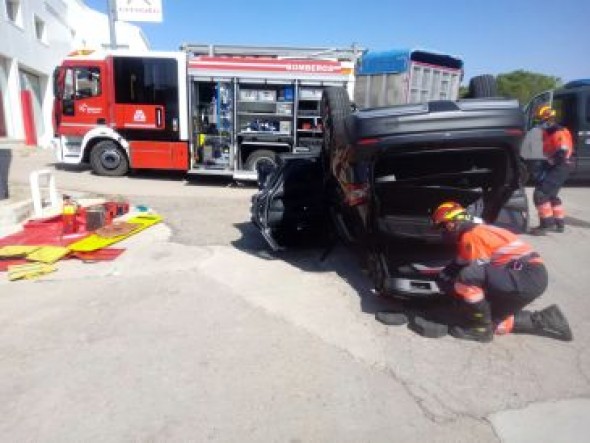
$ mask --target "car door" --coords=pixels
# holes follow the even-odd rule
[[[525,106],[524,110],[526,118],[526,127],[527,131],[534,127],[539,123],[536,118],[539,109],[543,106],[551,106],[553,99],[553,90],[549,90],[541,93],[531,99],[529,103]]]
[[[578,106],[579,110],[578,119],[579,124],[576,143],[576,150],[578,154],[578,168],[581,173],[583,172],[585,176],[590,176],[590,88],[587,88],[580,96]]]
[[[71,65],[58,68],[54,75],[54,82],[59,86],[56,92],[56,103],[59,108],[57,123],[61,128],[61,132],[65,134],[82,136],[88,131],[100,124],[105,124],[108,116],[108,87],[103,80],[103,76],[105,68],[103,63],[95,62],[91,63]]]
[[[557,122],[568,129],[572,136],[572,140],[574,148],[571,160],[573,164],[573,173],[578,174],[583,167],[585,158],[588,154],[588,150],[581,149],[580,140],[581,142],[580,130],[580,126],[582,114],[580,112],[580,101],[581,97],[577,91],[562,90],[554,94],[552,106],[556,111],[557,118]]]
[[[327,225],[327,214],[323,188],[323,169],[319,154],[282,154],[279,158],[277,167],[263,185],[261,190],[253,197],[251,210],[252,220],[272,249],[278,250],[285,246],[304,243],[324,232]]]
[[[520,154],[526,165],[529,175],[535,176],[540,164],[544,158],[543,156],[542,137],[542,132],[536,117],[539,109],[543,106],[551,106],[553,99],[553,91],[545,91],[532,99],[524,108],[526,129],[526,133],[521,148]]]

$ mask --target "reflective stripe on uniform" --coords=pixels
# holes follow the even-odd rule
[[[455,282],[454,289],[457,295],[466,302],[471,304],[480,302],[480,301],[484,300],[484,293],[482,288],[477,286],[469,285],[459,282]]]
[[[552,207],[553,216],[558,219],[564,219],[565,215],[565,211],[563,205],[559,204]]]
[[[496,250],[492,256],[492,263],[498,265],[502,265],[507,263],[513,260],[520,258],[533,252],[532,247],[526,243],[520,240],[515,240],[507,245],[500,248]]]
[[[473,263],[484,264],[490,262],[494,265],[502,265],[533,252],[532,247],[511,232],[495,226],[485,225],[480,225],[467,232],[461,237],[459,247],[459,259]]]
[[[504,335],[509,333],[513,331],[514,325],[514,317],[515,316],[511,315],[504,320],[498,324],[496,326],[495,330],[495,334],[500,335]]]
[[[566,128],[561,128],[552,132],[544,131],[543,136],[543,154],[550,160],[559,150],[566,150],[565,158],[566,160],[571,157],[573,150],[573,143],[570,131]]]
[[[552,207],[550,202],[547,202],[537,206],[537,210],[539,218],[549,218],[553,216],[553,207]]]

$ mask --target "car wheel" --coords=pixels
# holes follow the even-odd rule
[[[104,140],[95,145],[92,149],[90,156],[90,161],[92,169],[97,175],[106,176],[121,176],[126,174],[129,170],[129,162],[126,154],[118,144],[110,140]]]
[[[528,232],[530,220],[530,210],[529,203],[525,188],[522,186],[514,192],[510,199],[501,209],[495,223],[516,233],[524,233]]]
[[[469,83],[469,98],[477,98],[498,97],[497,84],[494,76],[489,74],[483,75],[472,77]]]
[[[324,157],[326,165],[330,165],[335,150],[345,147],[347,143],[347,136],[345,124],[346,119],[352,113],[351,103],[346,89],[342,87],[326,87],[323,92],[321,103],[321,115],[324,128],[323,139],[322,154]]]

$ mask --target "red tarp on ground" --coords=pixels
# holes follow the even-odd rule
[[[90,235],[85,229],[85,225],[80,223],[78,225],[80,231],[74,234],[63,235],[62,216],[57,216],[40,220],[29,221],[23,225],[23,230],[14,234],[0,238],[0,246],[21,245],[39,245],[66,246]],[[81,218],[77,218],[78,222],[82,221]]]
[[[93,233],[86,231],[86,218],[84,210],[76,214],[75,223],[77,227],[77,233],[63,235],[63,229],[62,214],[44,219],[34,220],[26,222],[20,232],[0,238],[0,247],[5,246],[67,246],[87,237]],[[76,252],[68,254],[64,259],[71,258],[76,258],[86,262],[115,260],[126,249],[120,248],[104,248],[90,252]],[[125,203],[107,203],[107,209],[111,219],[116,216],[128,212],[129,206]],[[16,259],[0,259],[0,272],[6,272],[8,266],[31,263],[23,258]]]
[[[4,272],[7,271],[8,267],[14,265],[19,265],[23,264],[30,263],[30,262],[24,259],[1,259],[0,262],[0,272]]]
[[[113,260],[123,253],[126,249],[118,248],[104,248],[95,251],[85,252],[72,252],[71,256],[87,262],[100,261],[106,261]]]

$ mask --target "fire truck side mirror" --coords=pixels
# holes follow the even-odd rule
[[[53,94],[55,98],[61,98],[60,77],[60,73],[61,69],[62,68],[58,67],[54,69],[53,78]]]

